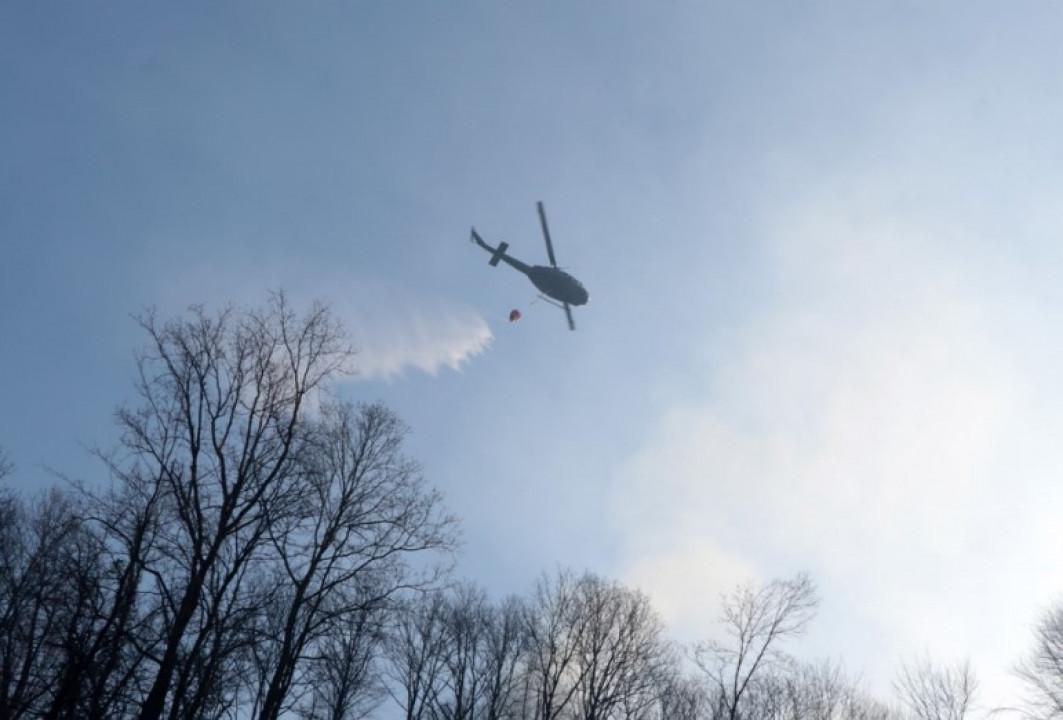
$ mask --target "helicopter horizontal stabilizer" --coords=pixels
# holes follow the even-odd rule
[[[497,266],[509,245],[504,241],[499,243],[497,249],[492,253],[492,257],[489,261],[489,266]]]

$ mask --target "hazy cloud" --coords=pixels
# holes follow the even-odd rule
[[[767,265],[775,286],[774,301],[741,333],[722,364],[711,369],[711,393],[674,406],[660,417],[649,439],[623,463],[611,505],[626,542],[627,577],[649,591],[666,616],[690,638],[713,634],[717,593],[750,576],[765,578],[809,569],[824,588],[825,609],[807,648],[844,657],[880,687],[887,685],[901,656],[926,650],[945,660],[971,654],[991,699],[1004,699],[1009,667],[1023,653],[1035,612],[1053,596],[1049,568],[1061,541],[1058,518],[1063,502],[1056,480],[1063,468],[1053,445],[1063,419],[1045,394],[1060,397],[1053,372],[1021,352],[1023,345],[1039,346],[1047,319],[1027,288],[1011,287],[1008,293],[986,293],[980,279],[988,275],[975,227],[956,227],[944,234],[926,217],[903,218],[836,185],[834,197],[810,197],[773,215],[764,231]]]

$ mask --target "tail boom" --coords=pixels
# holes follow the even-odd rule
[[[509,244],[505,242],[500,242],[497,248],[490,245],[483,240],[475,229],[471,229],[470,239],[485,251],[491,254],[489,265],[493,266],[497,266],[500,262],[504,262],[527,276],[530,272],[530,267],[505,252],[508,248]]]

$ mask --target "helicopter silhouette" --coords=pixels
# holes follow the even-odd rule
[[[570,331],[576,329],[570,306],[581,306],[588,302],[589,294],[581,282],[557,266],[544,208],[542,202],[537,202],[538,213],[550,263],[549,266],[537,265],[531,266],[507,254],[508,243],[500,241],[497,247],[493,247],[484,241],[473,226],[471,230],[471,240],[490,254],[489,265],[496,266],[502,261],[524,274],[541,293],[544,300],[564,310]]]

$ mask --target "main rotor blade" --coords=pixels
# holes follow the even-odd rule
[[[567,318],[568,324],[570,331],[576,330],[574,321],[569,304],[565,302],[563,306]]]
[[[557,267],[556,261],[550,235],[544,210],[543,204],[541,201],[536,203],[547,248],[549,260],[553,267]]]

